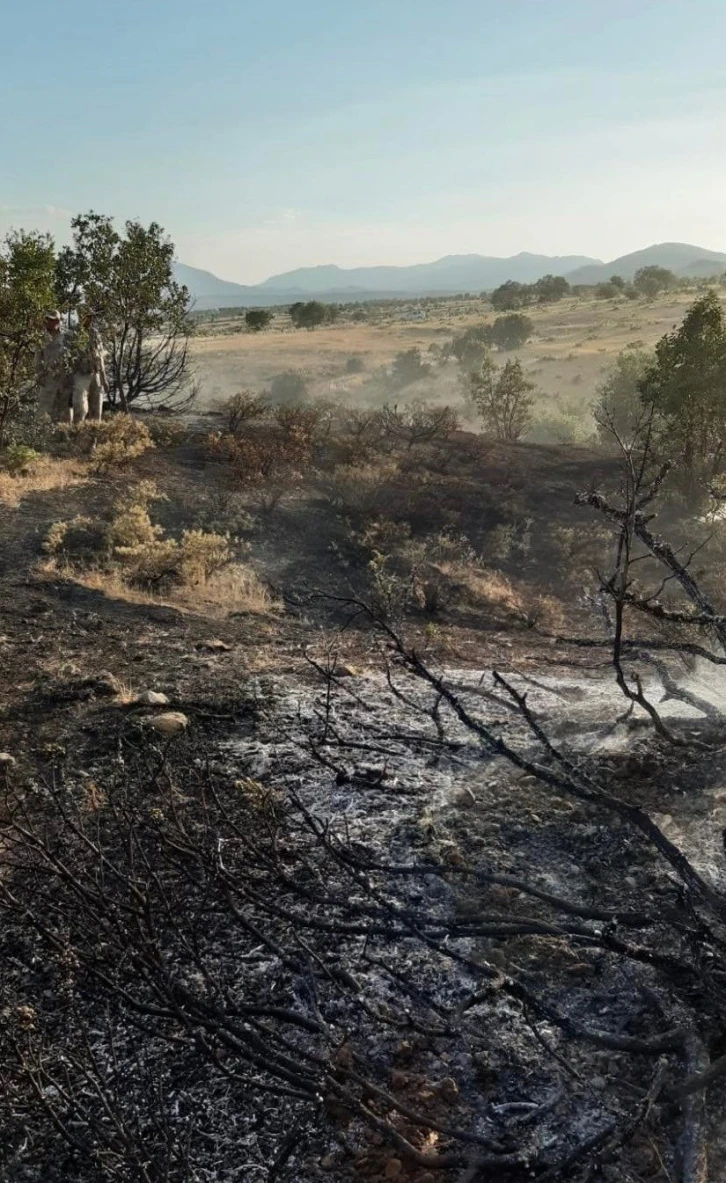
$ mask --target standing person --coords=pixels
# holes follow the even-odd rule
[[[71,422],[70,395],[66,362],[66,340],[61,328],[61,315],[59,311],[53,310],[47,313],[44,319],[46,341],[36,351],[36,383],[38,391],[38,413],[48,415],[54,422]]]
[[[90,414],[91,421],[100,422],[102,418],[103,396],[109,389],[105,366],[105,350],[91,310],[85,309],[80,311],[78,324],[73,332],[69,350],[69,358],[72,377],[72,401],[73,423],[78,424],[83,423]]]

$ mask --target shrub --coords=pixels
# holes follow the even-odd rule
[[[394,385],[399,388],[406,386],[430,376],[432,371],[430,365],[424,362],[419,348],[414,347],[408,350],[397,353],[394,358],[391,367],[391,378]]]
[[[365,369],[365,363],[363,358],[359,356],[352,356],[347,359],[346,366],[346,372],[349,374],[362,373]]]
[[[280,404],[299,404],[305,401],[307,394],[307,385],[304,375],[299,371],[290,370],[277,375],[272,379],[267,397],[269,402]]]
[[[185,442],[188,437],[188,431],[184,424],[177,418],[172,415],[155,414],[145,416],[143,422],[148,429],[153,445],[164,447],[173,447],[178,446]]]
[[[223,570],[231,561],[232,556],[228,536],[193,529],[183,531],[178,547],[175,568],[175,575],[184,586],[199,586],[207,583],[211,576]]]
[[[68,446],[74,454],[91,457],[95,471],[100,472],[116,467],[122,467],[154,447],[149,426],[143,421],[119,412],[100,423],[86,422],[76,428],[64,430]]]
[[[267,405],[263,399],[249,390],[245,390],[233,395],[223,406],[228,432],[234,436],[244,432],[249,424],[264,417],[267,412]]]
[[[20,443],[13,443],[0,452],[0,465],[12,476],[27,475],[35,464],[40,458],[40,453],[31,447]]]

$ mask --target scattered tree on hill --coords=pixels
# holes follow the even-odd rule
[[[396,387],[401,388],[430,376],[431,372],[431,366],[424,362],[419,348],[415,347],[408,350],[397,353],[394,358],[391,367],[391,378]]]
[[[245,314],[245,323],[248,329],[253,332],[258,332],[266,328],[272,322],[273,316],[272,312],[267,309],[261,308],[248,310]]]
[[[726,324],[723,308],[717,294],[711,290],[692,305],[679,328],[661,338],[655,348],[655,359],[639,386],[644,404],[653,407],[662,425],[662,448],[679,461],[685,473],[687,485],[693,490],[700,479],[707,480],[726,469]]]
[[[492,292],[490,298],[491,303],[495,310],[504,312],[511,311],[524,307],[532,301],[531,288],[527,285],[511,280],[501,285]]]
[[[651,265],[639,269],[635,274],[633,281],[634,287],[642,294],[651,298],[666,290],[673,288],[678,282],[676,275],[668,269],[657,265]]]
[[[522,314],[514,313],[497,318],[491,328],[491,339],[493,344],[504,351],[508,351],[522,347],[533,333],[534,325],[530,318]]]
[[[569,283],[564,277],[548,274],[538,280],[533,286],[533,292],[538,302],[544,304],[558,301],[570,293],[571,289]]]
[[[598,283],[595,287],[595,294],[596,298],[605,300],[608,299],[615,299],[622,295],[622,289],[616,284],[611,281]]]
[[[0,246],[0,446],[6,443],[11,423],[25,401],[31,400],[35,374],[35,352],[42,339],[43,313],[55,303],[54,286],[55,255],[52,240],[46,235],[33,232],[10,232]]]
[[[602,441],[608,443],[613,441],[613,429],[625,445],[632,441],[643,417],[643,404],[639,388],[653,360],[653,354],[638,345],[630,345],[620,352],[597,389],[598,399],[593,409],[597,424],[598,433]]]
[[[488,358],[478,372],[470,376],[468,395],[483,423],[485,431],[501,441],[518,441],[531,426],[533,400],[531,396],[536,386],[526,378],[520,361],[508,361],[501,370]]]
[[[157,222],[145,227],[138,221],[127,221],[123,236],[115,229],[112,218],[91,212],[72,219],[73,243],[60,252],[56,270],[56,291],[63,305],[71,310],[85,303],[99,316],[109,353],[110,402],[125,410],[140,398],[150,404],[180,407],[192,398],[188,345],[191,328],[189,318],[190,296],[187,288],[175,282],[173,268],[175,248]]]
[[[453,357],[465,372],[470,372],[480,367],[488,353],[492,338],[491,327],[483,324],[471,327],[452,339],[445,347],[444,354],[445,358]]]
[[[312,300],[307,302],[296,302],[290,308],[290,315],[293,325],[297,328],[305,328],[311,330],[325,323],[327,313],[326,306],[319,301]]]

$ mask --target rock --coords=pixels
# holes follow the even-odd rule
[[[403,1164],[401,1160],[396,1158],[390,1158],[387,1162],[383,1172],[384,1179],[391,1180],[399,1178],[403,1170]]]
[[[459,1095],[458,1085],[454,1079],[450,1077],[444,1077],[437,1086],[439,1094],[444,1101],[451,1104],[455,1103]]]
[[[0,751],[0,769],[4,769],[6,770],[16,765],[18,760],[9,753],[4,751]]]
[[[181,712],[172,711],[144,719],[144,724],[163,736],[170,737],[180,734],[186,730],[189,725],[189,718]]]
[[[155,706],[165,706],[169,704],[169,698],[164,694],[150,690],[146,690],[137,696],[136,703],[140,705]]]
[[[196,646],[197,649],[213,652],[226,652],[232,650],[232,646],[218,638],[214,638],[198,643]]]
[[[476,805],[476,798],[471,789],[467,787],[463,787],[459,793],[455,796],[455,804],[460,807],[469,808]]]
[[[342,663],[335,666],[334,672],[337,677],[342,678],[357,677],[360,673],[359,669],[353,665],[348,663]]]

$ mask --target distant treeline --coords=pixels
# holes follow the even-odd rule
[[[509,280],[492,291],[385,297],[371,296],[352,301],[337,301],[326,303],[318,300],[300,301],[268,309],[232,306],[192,313],[195,323],[208,323],[218,320],[241,319],[251,331],[259,331],[271,323],[275,314],[288,314],[294,327],[312,329],[325,324],[331,324],[340,318],[356,321],[365,321],[380,313],[392,312],[403,307],[426,309],[462,300],[481,300],[490,304],[496,312],[511,312],[534,306],[550,304],[567,297],[609,299],[651,299],[663,292],[680,288],[703,288],[713,281],[691,277],[680,277],[664,267],[653,265],[637,270],[631,282],[616,273],[606,281],[595,284],[572,284],[563,276],[547,275],[530,284]],[[722,283],[726,281],[726,273],[721,278]]]

